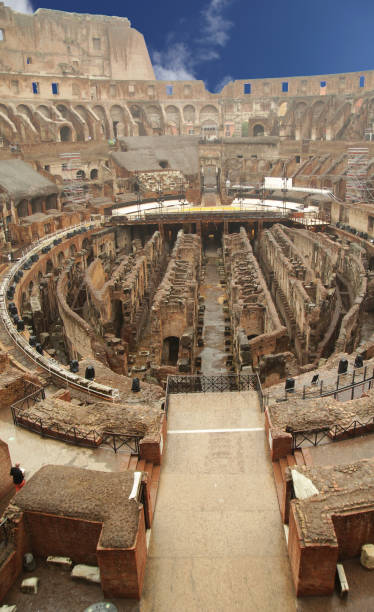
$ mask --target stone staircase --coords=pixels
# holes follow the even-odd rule
[[[279,461],[272,462],[275,483],[279,506],[283,523],[288,524],[289,505],[291,494],[290,482],[287,478],[286,472],[287,468],[291,468],[295,466],[312,465],[312,460],[308,448],[295,450],[293,455],[291,454],[281,458]]]
[[[120,471],[127,471],[125,470],[146,472],[148,476],[148,488],[150,503],[151,516],[153,517],[155,509],[160,476],[161,465],[155,465],[152,463],[141,459],[136,455],[124,453],[121,457],[120,467]]]

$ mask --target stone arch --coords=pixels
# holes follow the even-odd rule
[[[147,107],[145,113],[146,111],[146,115],[148,122],[152,128],[152,129],[156,130],[160,130],[162,127],[162,113],[160,107],[155,105],[150,105],[152,106]]]
[[[38,213],[42,213],[43,211],[43,202],[42,198],[38,197],[31,200],[32,215],[33,214]]]
[[[130,112],[133,119],[141,119],[142,115],[142,111],[140,107],[141,106],[135,105],[134,104],[130,106]]]
[[[106,138],[109,139],[111,136],[107,114],[105,110],[102,106],[99,105],[95,105],[93,109],[94,112],[98,117],[100,119],[102,135]]]
[[[48,259],[46,262],[46,274],[52,273],[53,269],[53,263],[51,259]]]
[[[325,108],[325,103],[321,101],[318,101],[313,105],[312,110],[312,114],[314,119],[317,119],[322,113]]]
[[[3,104],[0,104],[0,112],[2,112],[5,116],[9,117],[9,112],[10,112],[7,106]]]
[[[192,105],[186,105],[183,110],[183,115],[185,123],[189,123],[194,124],[196,120],[196,110],[194,106]]]
[[[300,121],[300,120],[304,114],[307,108],[307,104],[304,102],[300,102],[296,104],[296,105],[294,113],[296,121]]]
[[[218,124],[215,120],[209,120],[209,119],[201,123],[201,130],[202,136],[209,139],[210,138],[217,138],[218,134]]]
[[[112,123],[114,137],[124,136],[125,132],[125,115],[124,110],[121,106],[117,105],[113,105],[110,109],[110,115]]]
[[[71,142],[72,140],[72,131],[70,127],[66,125],[65,125],[61,127],[59,132],[60,134],[60,141],[63,142]]]
[[[22,199],[17,205],[17,210],[18,216],[19,218],[28,216],[28,202],[26,199]]]
[[[265,129],[263,125],[259,123],[256,123],[253,127],[253,136],[256,137],[264,136],[265,132]]]
[[[95,138],[93,119],[92,116],[83,105],[77,105],[74,109],[75,111],[86,125],[88,130],[88,134],[91,139]]]
[[[17,111],[27,116],[30,120],[30,121],[32,120],[32,116],[33,114],[31,110],[28,106],[24,104],[21,104],[17,106]]]
[[[171,122],[176,125],[179,126],[180,122],[180,113],[179,109],[175,106],[174,105],[170,105],[166,107],[165,111],[166,117],[168,122]]]
[[[44,117],[50,119],[51,117],[51,112],[49,108],[45,105],[39,105],[36,110]]]
[[[57,258],[59,267],[60,266],[62,266],[64,262],[65,258],[65,256],[63,252],[62,251],[58,254]]]
[[[56,194],[52,194],[46,197],[46,210],[53,209],[57,209],[57,196]]]
[[[219,117],[219,113],[217,108],[215,106],[211,105],[206,105],[201,109],[200,114],[200,123],[202,124],[207,121],[212,121],[218,124]]]

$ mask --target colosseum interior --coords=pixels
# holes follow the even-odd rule
[[[202,81],[156,81],[144,38],[127,19],[38,9],[33,15],[23,15],[0,3],[0,518],[0,602],[19,610],[74,611],[104,600],[116,610],[254,610],[373,610],[374,528],[374,141],[374,71],[316,76],[231,81],[217,95],[209,92]],[[24,486],[15,488],[9,469],[18,462],[25,470]],[[49,31],[55,45],[48,54],[43,51],[41,32]]]

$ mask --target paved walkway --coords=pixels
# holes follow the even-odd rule
[[[263,423],[255,392],[228,393],[216,393],[172,395],[170,401],[167,446],[164,460],[147,564],[141,610],[158,612],[177,611],[252,611],[291,612],[296,610],[296,600],[292,583],[284,534],[279,511]]]
[[[217,248],[210,246],[206,251],[206,259],[205,278],[200,287],[200,295],[204,297],[205,301],[204,324],[204,346],[200,353],[202,374],[206,375],[223,373],[227,372],[226,364],[225,339],[224,333],[225,327],[223,308],[223,302],[225,298],[225,292],[221,285],[218,270],[218,261]]]

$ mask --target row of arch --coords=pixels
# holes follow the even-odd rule
[[[11,141],[16,134],[26,141],[38,140],[85,141],[91,139],[99,140],[122,136],[161,134],[167,133],[180,134],[182,126],[200,126],[201,131],[217,130],[219,125],[224,123],[218,106],[206,104],[198,108],[192,104],[181,106],[170,104],[164,106],[158,103],[147,102],[143,104],[113,104],[109,107],[99,104],[77,104],[73,103],[58,103],[54,105],[41,104],[35,105],[22,103],[17,105],[0,103],[0,128]],[[277,113],[271,113],[279,116],[280,124],[285,123],[299,125],[305,120],[317,122],[326,109],[333,111],[341,101],[329,100],[318,100],[311,103],[305,100],[281,102]],[[368,108],[370,116],[374,116],[374,98],[367,98],[361,108]],[[253,136],[262,135],[260,126],[253,130]],[[255,117],[255,112],[248,114]]]

